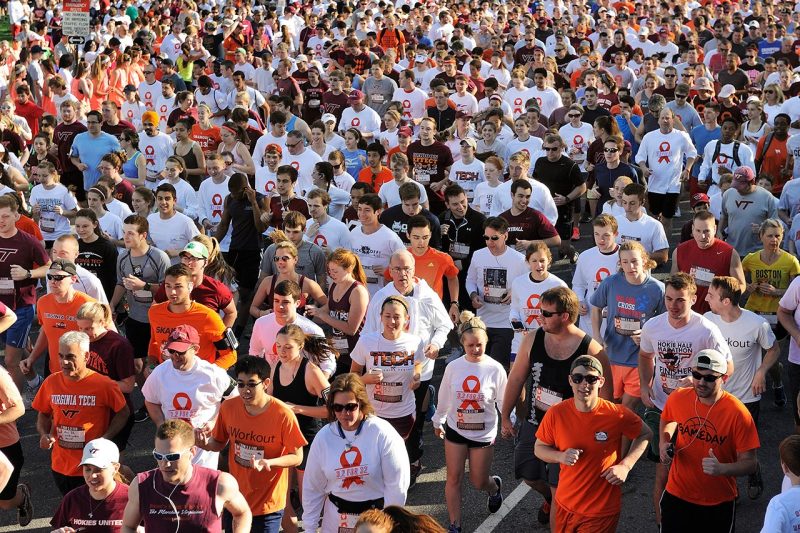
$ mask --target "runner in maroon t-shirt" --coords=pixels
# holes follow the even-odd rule
[[[533,188],[527,179],[517,179],[511,185],[512,205],[510,209],[500,214],[501,218],[505,219],[509,224],[507,244],[514,247],[519,251],[525,251],[532,241],[542,241],[550,247],[559,246],[561,241],[557,231],[549,221],[541,212],[529,207],[529,203]]]
[[[54,128],[53,141],[53,149],[59,160],[61,171],[61,183],[67,187],[74,186],[80,200],[80,194],[86,195],[83,188],[83,174],[71,161],[70,154],[75,136],[88,130],[85,125],[77,121],[78,102],[67,100],[61,103],[60,109],[63,121]]]

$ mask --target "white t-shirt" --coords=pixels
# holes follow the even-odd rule
[[[400,185],[394,180],[392,180],[382,184],[378,194],[384,204],[390,208],[401,204],[401,200],[399,194],[399,189]],[[409,179],[406,183],[412,183],[416,185],[420,192],[420,204],[423,204],[429,201],[423,185],[415,181]]]
[[[197,201],[198,219],[200,223],[207,219],[212,225],[211,232],[213,233],[221,220],[222,213],[224,209],[224,202],[229,193],[228,185],[229,177],[226,176],[222,182],[217,184],[209,177],[203,180],[197,193]],[[227,234],[220,244],[221,251],[227,252],[229,249],[232,230],[232,225]]]
[[[470,204],[473,209],[475,209],[488,216],[493,211],[493,205],[496,200],[496,196],[498,192],[503,190],[500,183],[493,187],[486,181],[476,184],[472,201]]]
[[[548,87],[541,90],[535,87],[531,89],[533,96],[539,104],[540,112],[541,117],[550,117],[554,110],[564,106],[559,93],[554,88]]]
[[[559,133],[566,145],[566,151],[568,155],[573,161],[581,166],[581,170],[585,171],[586,160],[589,146],[594,139],[594,133],[593,126],[583,121],[580,126],[576,128],[569,123],[566,124],[559,129]]]
[[[471,115],[477,114],[479,109],[477,99],[471,94],[467,92],[464,96],[460,96],[456,93],[453,93],[450,98],[456,106],[456,110],[465,112]]]
[[[514,154],[521,151],[525,152],[529,157],[532,162],[536,162],[538,158],[544,156],[542,149],[543,141],[539,138],[531,135],[526,141],[522,141],[516,138],[509,142],[507,146],[507,153],[506,166],[508,163],[508,159]]]
[[[652,400],[656,407],[663,410],[668,395],[680,386],[680,380],[689,377],[695,355],[703,349],[714,349],[720,352],[728,361],[732,361],[732,355],[725,339],[717,326],[706,318],[692,311],[689,323],[681,328],[674,328],[669,322],[667,312],[648,320],[642,327],[640,347],[641,351],[654,354],[655,366],[652,388]]]
[[[790,284],[784,295],[780,298],[779,306],[789,311],[793,312],[794,319],[796,323],[800,324],[800,277],[796,277]],[[800,348],[794,339],[790,336],[789,356],[788,357],[789,362],[796,364],[800,364]]]
[[[181,212],[190,218],[197,219],[199,215],[199,211],[197,193],[191,185],[186,181],[180,178],[177,182],[172,183],[165,179],[159,182],[157,186],[167,183],[171,184],[176,190],[177,197],[176,202],[176,206],[180,208]]]
[[[149,229],[150,229],[149,235],[155,247],[164,251],[169,250],[182,250],[185,246],[193,237],[199,233],[193,221],[187,216],[177,211],[170,219],[162,219],[160,213],[154,213],[148,216]],[[177,264],[180,260],[179,256],[171,257],[171,264]]]
[[[122,240],[123,234],[123,222],[118,216],[110,212],[106,211],[103,216],[99,218],[99,222],[101,230],[109,235],[114,240]]]
[[[57,183],[51,188],[47,190],[42,183],[33,187],[30,197],[31,206],[38,205],[41,209],[39,220],[39,226],[45,240],[50,241],[71,232],[69,219],[54,212],[54,208],[58,206],[64,211],[77,210],[77,203],[75,198],[63,184]]]
[[[425,103],[428,97],[426,93],[422,89],[415,87],[411,92],[401,88],[396,89],[393,94],[392,101],[401,102],[403,108],[402,115],[403,120],[410,121],[416,118],[423,117],[425,112]]]
[[[596,246],[579,254],[579,256],[572,280],[572,287],[580,302],[585,304],[588,308],[587,313],[579,317],[579,327],[588,334],[592,336],[591,310],[592,306],[589,302],[591,297],[604,279],[618,271],[618,250],[608,254],[602,253]],[[601,324],[600,333],[604,334],[606,321],[604,317]],[[600,343],[603,339],[595,339]]]
[[[509,318],[512,323],[518,321],[522,323],[527,335],[529,330],[533,331],[539,328],[541,324],[541,315],[540,304],[541,294],[552,288],[561,287],[567,287],[566,283],[554,274],[550,274],[541,282],[533,281],[529,272],[516,278],[512,281],[511,288],[512,299],[510,309]],[[516,354],[523,337],[523,333],[515,331],[510,353]]]
[[[477,185],[485,181],[485,164],[476,158],[469,164],[464,163],[461,158],[451,166],[449,180],[461,186],[466,192],[467,197],[470,202],[474,199],[474,191]]]
[[[140,100],[147,110],[154,110],[156,100],[161,97],[162,92],[161,87],[161,81],[156,81],[152,84],[148,84],[147,82],[143,82],[139,85],[138,90]]]
[[[174,142],[171,137],[163,133],[159,132],[153,138],[144,133],[140,134],[139,149],[145,158],[146,166],[146,177],[145,186],[154,191],[161,178],[160,173],[164,170],[167,158],[174,155]]]
[[[345,224],[334,217],[330,216],[325,224],[321,225],[316,234],[310,237],[306,235],[304,239],[319,246],[329,254],[338,248],[351,249],[350,236],[350,232]],[[306,226],[306,230],[315,223],[314,219],[308,218]]]
[[[735,371],[724,384],[724,389],[732,394],[745,404],[760,401],[761,395],[753,395],[751,386],[753,377],[762,361],[762,350],[767,350],[775,344],[776,338],[768,322],[762,316],[742,308],[742,315],[734,322],[725,322],[720,316],[708,311],[703,316],[718,326],[731,351]]]
[[[635,163],[640,164],[645,162],[652,173],[648,180],[648,188],[649,192],[662,194],[679,192],[681,184],[680,179],[683,168],[684,158],[694,158],[698,155],[688,133],[674,129],[670,133],[664,134],[659,129],[647,133],[644,137],[635,158]]]
[[[261,357],[265,358],[273,369],[278,361],[278,357],[276,349],[275,341],[278,331],[284,326],[277,322],[274,312],[257,319],[254,324],[249,347],[250,355]],[[311,335],[324,336],[324,332],[318,325],[301,315],[297,315],[292,324],[296,325],[302,329],[304,333]],[[324,372],[330,371],[330,368],[319,365]]]
[[[296,169],[298,173],[298,178],[295,184],[295,192],[299,197],[304,198],[307,193],[314,188],[312,176],[312,172],[315,164],[323,160],[312,150],[305,148],[301,154],[295,155],[289,154],[288,150],[284,151],[281,163],[281,165],[289,165]]]
[[[537,96],[533,89],[524,87],[521,90],[511,86],[506,89],[502,99],[510,105],[512,112],[512,117],[515,119],[524,113],[525,113],[525,105],[528,100]]]
[[[381,266],[381,273],[388,266],[391,255],[397,251],[405,249],[403,242],[392,230],[382,224],[377,231],[368,235],[364,233],[361,226],[355,228],[350,232],[351,251],[359,256],[366,275],[367,287],[370,295],[374,295],[384,284],[383,274],[377,274],[372,267]]]
[[[177,103],[176,96],[168,97],[164,97],[162,94],[156,97],[153,110],[158,114],[160,120],[158,126],[159,131],[166,132],[167,124],[168,119],[173,110],[177,108]]]
[[[486,355],[479,362],[470,362],[463,356],[447,364],[439,389],[437,409],[432,419],[433,427],[441,429],[445,423],[449,428],[468,439],[480,442],[493,442],[497,435],[498,423],[497,410],[502,408],[503,397],[507,382],[507,375],[502,365]]]
[[[619,233],[616,242],[621,243],[632,240],[639,242],[643,245],[649,255],[656,251],[669,248],[669,244],[664,230],[662,224],[652,217],[643,213],[638,220],[631,222],[625,215],[623,210],[623,216],[616,217],[619,228]]]
[[[550,190],[542,183],[530,177],[526,177],[532,187],[532,193],[528,206],[542,213],[552,225],[556,223],[558,216],[557,208]],[[512,200],[511,188],[513,181],[509,180],[502,183],[495,191],[495,195],[489,216],[497,216],[511,208]]]
[[[784,476],[784,480],[782,486],[782,492],[771,499],[767,508],[761,533],[791,533],[800,530],[800,486],[792,486],[790,481],[788,481],[788,476]]]
[[[378,384],[366,384],[367,393],[377,415],[384,419],[399,418],[413,414],[416,408],[414,391],[410,389],[414,373],[414,364],[423,363],[425,359],[423,342],[418,336],[403,332],[398,340],[386,339],[382,333],[369,333],[361,335],[351,354],[352,361],[362,366],[366,375],[376,369],[383,372],[383,380]]]
[[[362,132],[369,133],[375,132],[380,130],[381,122],[381,117],[371,108],[366,106],[361,111],[357,112],[351,107],[344,109],[339,125],[339,131],[344,131],[350,128],[355,128]]]
[[[525,261],[525,256],[508,246],[501,256],[494,256],[487,247],[475,251],[467,273],[466,284],[467,294],[477,292],[484,305],[476,311],[477,316],[482,319],[487,327],[511,329],[511,325],[509,320],[510,304],[504,304],[500,303],[503,298],[511,289],[511,282],[528,271]]]
[[[196,429],[208,424],[212,426],[217,416],[223,398],[238,396],[238,391],[232,380],[223,368],[196,357],[194,366],[186,372],[175,369],[171,361],[164,361],[153,370],[142,388],[142,393],[146,401],[160,405],[162,413],[166,420],[179,419],[186,420]],[[219,453],[199,449],[192,460],[193,464],[217,469]]]

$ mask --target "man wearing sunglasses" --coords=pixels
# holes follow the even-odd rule
[[[195,327],[188,325],[179,325],[173,329],[164,342],[159,347],[164,362],[155,367],[142,388],[145,404],[150,417],[157,428],[166,420],[179,419],[189,422],[197,433],[207,430],[215,425],[220,406],[224,399],[238,395],[234,382],[221,367],[204,360],[198,356],[201,341],[199,332]],[[192,456],[192,463],[217,469],[219,456],[218,451],[202,450]]]
[[[557,531],[570,530],[615,531],[618,523],[621,509],[622,487],[634,465],[645,451],[653,431],[630,409],[599,397],[599,392],[605,382],[602,363],[596,358],[585,354],[571,363],[569,382],[574,398],[555,405],[547,411],[536,433],[535,456],[543,461],[568,466],[562,470],[555,496],[558,505],[554,522]],[[623,458],[619,452],[624,439],[632,441]],[[591,502],[587,501],[586,494],[593,494]]]
[[[733,395],[723,390],[723,385],[730,372],[730,363],[722,353],[713,349],[703,349],[691,358],[691,387],[678,388],[666,401],[659,429],[661,435],[660,458],[664,469],[669,468],[669,476],[660,504],[662,518],[661,532],[668,533],[688,531],[695,527],[698,515],[714,527],[714,531],[733,531],[737,496],[736,477],[754,474],[758,467],[756,452],[760,445],[755,423],[746,407]]]
[[[682,272],[671,275],[665,282],[665,305],[667,312],[650,319],[642,326],[639,359],[639,370],[641,399],[646,408],[643,418],[654,432],[654,437],[651,443],[651,459],[659,454],[659,437],[664,434],[658,431],[662,412],[669,396],[677,390],[690,384],[691,365],[696,355],[703,350],[710,349],[719,351],[727,362],[725,373],[729,375],[733,373],[732,357],[726,340],[715,324],[692,310],[696,297],[697,289],[694,279],[687,273]],[[665,465],[658,463],[656,469],[653,497],[657,523],[661,522],[659,502],[667,480],[668,469]]]
[[[192,458],[197,452],[195,433],[191,425],[182,420],[169,420],[158,427],[155,438],[155,447],[152,453],[158,468],[140,474],[132,481],[123,518],[122,532],[135,533],[143,522],[147,531],[197,531],[222,532],[223,511],[227,511],[232,517],[229,532],[242,533],[251,531],[252,515],[247,502],[240,492],[237,481],[231,474],[192,463]],[[142,509],[155,510],[159,511],[142,513]]]

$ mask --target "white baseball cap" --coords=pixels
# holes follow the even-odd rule
[[[87,465],[92,465],[102,469],[110,468],[113,463],[119,463],[119,451],[117,445],[108,439],[100,438],[93,440],[86,444],[83,450],[83,454],[80,466]]]

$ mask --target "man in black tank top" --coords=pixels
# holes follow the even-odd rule
[[[526,333],[511,368],[504,396],[502,413],[502,436],[506,438],[516,437],[514,460],[515,477],[522,480],[542,495],[545,500],[538,514],[538,521],[543,524],[551,523],[551,503],[558,481],[559,465],[546,463],[535,457],[534,452],[536,430],[546,411],[552,406],[573,396],[573,392],[568,379],[572,362],[582,355],[591,355],[600,360],[606,373],[611,370],[608,358],[601,345],[575,325],[579,311],[579,302],[575,293],[566,287],[557,287],[542,293],[540,303],[542,322],[540,329]],[[612,385],[606,382],[600,392],[600,396],[605,399],[612,400]],[[511,411],[518,406],[517,417],[521,422],[518,431],[511,419]],[[523,396],[523,387],[530,376],[530,385]]]

